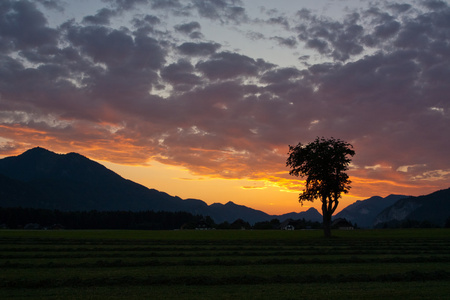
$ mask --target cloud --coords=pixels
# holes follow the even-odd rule
[[[86,16],[83,18],[83,22],[85,23],[97,25],[109,25],[110,23],[110,18],[116,15],[116,12],[112,10],[106,8],[102,8],[94,15]]]
[[[317,50],[321,54],[330,56],[339,61],[347,61],[351,56],[361,54],[364,49],[361,45],[361,40],[363,36],[364,28],[359,24],[360,16],[358,13],[352,13],[347,15],[344,22],[335,21],[325,17],[320,18],[312,14],[310,11],[304,9],[298,12],[299,20],[300,21],[296,28],[299,40],[304,42],[307,47]]]
[[[186,42],[177,47],[178,51],[183,54],[185,55],[194,56],[205,56],[210,55],[216,52],[221,46],[220,44],[216,43],[198,43]]]
[[[109,2],[115,6],[120,10],[129,10],[137,6],[138,5],[147,4],[151,1],[149,0],[104,0],[108,2]],[[159,1],[154,1],[157,2]]]
[[[52,9],[60,12],[64,11],[64,3],[60,0],[35,0],[38,2],[48,9]]]
[[[191,34],[193,31],[202,29],[199,23],[195,21],[192,21],[192,22],[176,25],[175,28],[176,30],[185,34]]]
[[[294,37],[284,38],[275,36],[275,37],[270,38],[278,42],[279,45],[288,47],[289,48],[295,48],[297,45],[297,41]]]
[[[57,30],[47,27],[47,21],[43,13],[39,11],[35,5],[26,1],[12,1],[4,0],[0,5],[0,33],[1,37],[0,44],[0,48],[9,51],[17,51],[27,49],[34,47],[38,47],[55,44],[57,40],[58,36]]]
[[[261,69],[263,70],[272,66],[260,60],[255,60],[249,57],[235,53],[226,52],[222,52],[213,55],[210,60],[201,61],[196,65],[196,69],[200,71],[210,79],[227,79],[240,76],[256,76]]]
[[[209,19],[218,20],[223,23],[233,22],[238,24],[247,20],[246,9],[242,7],[243,3],[238,0],[215,0],[207,1],[197,0],[193,0],[192,3],[193,6],[197,11],[201,17],[204,17]]]
[[[170,64],[161,71],[161,77],[168,82],[175,86],[184,86],[188,88],[201,84],[201,78],[194,73],[194,66],[189,62],[185,60],[180,60],[176,63]]]
[[[363,194],[369,184],[373,192],[382,187],[393,192],[403,192],[416,186],[431,189],[448,182],[450,141],[445,135],[450,125],[449,83],[450,73],[450,9],[446,3],[427,1],[421,5],[388,3],[380,8],[366,7],[350,12],[342,21],[323,17],[307,10],[280,18],[274,13],[258,23],[240,1],[109,1],[112,6],[87,15],[78,22],[69,20],[54,28],[50,27],[43,6],[29,1],[0,1],[0,136],[9,142],[0,148],[4,155],[38,145],[63,152],[78,151],[93,158],[132,164],[145,164],[149,159],[184,167],[202,176],[267,180],[285,190],[298,189],[302,183],[289,178],[285,164],[287,145],[311,141],[317,136],[335,136],[352,143],[356,151],[352,176],[356,185],[355,193]],[[204,40],[200,32],[202,21],[213,22],[215,16],[222,26],[246,25],[240,32],[254,32],[259,40],[273,36],[273,46],[297,53],[294,57],[303,57],[305,65],[280,66],[249,51],[244,53],[212,40]],[[131,16],[127,25],[118,27],[111,18],[127,9]],[[260,31],[258,26],[269,23],[276,24],[276,33]],[[178,16],[177,22],[168,25],[163,15]],[[151,16],[138,10],[151,6]],[[187,12],[181,16],[180,9],[188,7]],[[189,38],[200,39],[194,43]]]

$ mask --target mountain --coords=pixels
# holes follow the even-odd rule
[[[273,217],[261,211],[252,209],[242,205],[238,205],[230,201],[225,204],[217,203],[209,205],[211,217],[219,223],[226,221],[230,222],[229,220],[243,219],[251,224],[257,222],[270,220]]]
[[[375,196],[365,200],[359,200],[345,208],[333,217],[334,219],[343,218],[349,221],[353,224],[361,228],[372,228],[374,223],[375,219],[379,213],[396,202],[400,199],[408,197],[403,195],[390,195],[384,198],[379,196]]]
[[[444,226],[445,222],[450,216],[450,187],[449,189],[441,190],[430,194],[416,197],[410,197],[401,199],[385,209],[375,218],[374,226],[382,228],[383,224],[396,223],[407,220],[419,221],[420,222],[426,221],[439,226]]]
[[[103,166],[79,154],[71,153],[63,155],[54,153],[39,147],[27,151],[17,157],[8,157],[0,160],[0,174],[12,180],[34,195],[23,203],[23,199],[16,198],[16,193],[0,200],[2,206],[9,205],[49,209],[70,210],[128,210],[132,211],[143,210],[161,210],[174,211],[183,200],[155,190],[147,188],[124,178]]]
[[[229,202],[225,204],[216,203],[208,206],[205,202],[197,199],[182,199],[141,185],[124,178],[100,164],[76,153],[58,154],[42,148],[36,147],[17,156],[0,159],[0,207],[27,207],[32,208],[55,209],[66,211],[87,211],[91,210],[106,211],[143,211],[147,210],[160,211],[184,211],[200,215],[209,216],[219,223],[226,221],[232,222],[240,218],[251,223],[270,220],[276,217],[282,220],[289,218],[283,216],[271,216],[261,211]],[[308,219],[309,214],[303,215],[299,214],[300,218]],[[318,215],[317,211],[311,211],[311,215]]]
[[[300,219],[304,219],[309,221],[318,222],[322,222],[323,220],[323,216],[314,208],[309,208],[308,210],[303,212],[297,213],[294,212],[281,215],[276,217],[282,222],[288,219],[296,220]]]

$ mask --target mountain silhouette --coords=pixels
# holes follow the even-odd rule
[[[239,219],[252,223],[278,218],[282,221],[288,218],[284,215],[278,216],[273,216],[257,210],[230,202],[224,204],[216,203],[209,205],[199,199],[182,199],[157,190],[151,189],[124,178],[100,164],[76,153],[58,154],[37,146],[17,156],[0,159],[0,207],[23,207],[49,209],[55,209],[65,211],[87,211],[91,210],[106,211],[167,211],[171,212],[184,211],[194,214],[209,216],[216,222],[232,222]],[[314,215],[320,214],[315,209]]]
[[[381,227],[385,224],[395,224],[406,220],[422,222],[426,221],[438,226],[444,226],[446,221],[450,218],[450,188],[449,188],[426,195],[415,197],[409,197],[401,199],[385,209],[374,219],[374,227]]]
[[[320,222],[320,224],[323,220],[323,216],[314,208],[310,208],[306,211],[305,211],[297,213],[294,212],[285,214],[277,217],[282,221],[289,219],[296,220],[303,219],[314,222]]]
[[[30,201],[34,204],[30,207],[37,208],[68,210],[128,210],[132,211],[143,210],[162,210],[173,211],[181,199],[153,189],[149,189],[141,185],[125,179],[102,165],[76,153],[71,153],[63,155],[54,153],[45,149],[37,147],[27,151],[17,157],[8,157],[0,160],[0,174],[17,181],[26,186],[28,190],[34,190],[36,198],[27,202],[28,206]],[[9,197],[9,204],[13,201],[14,197]],[[16,202],[17,206],[24,205]]]
[[[401,195],[390,195],[384,198],[378,196],[374,196],[368,199],[364,200],[359,200],[348,206],[334,216],[333,219],[343,218],[349,221],[353,224],[357,224],[358,228],[372,228],[376,217],[382,211],[386,208],[392,205],[399,200],[409,196]]]

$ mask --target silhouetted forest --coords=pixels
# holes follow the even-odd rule
[[[442,226],[426,220],[422,221],[407,219],[403,220],[400,221],[396,220],[395,220],[388,222],[378,224],[375,228],[380,229],[384,229],[391,228],[389,229],[402,228],[441,228]],[[444,225],[445,228],[450,228],[450,216],[446,221]]]
[[[232,223],[226,222],[216,224],[212,218],[208,216],[196,215],[186,212],[144,211],[140,212],[122,211],[66,211],[30,208],[4,208],[0,207],[0,228],[17,229],[135,229],[158,230],[185,229],[209,229],[213,228],[220,229],[282,229],[283,224],[277,219],[255,223],[252,227],[246,220],[238,219]],[[303,220],[291,221],[288,223],[295,225],[295,229],[303,229],[307,228],[314,229],[320,228],[321,224],[318,222],[312,222]]]
[[[284,229],[285,225],[290,225],[297,229],[318,229],[322,228],[322,223],[309,221],[304,219],[294,220],[288,220],[282,223],[277,218],[270,221],[258,222],[252,226],[244,220],[238,219],[232,223],[226,222],[216,224],[212,218],[208,216],[196,215],[186,212],[144,211],[140,212],[122,211],[65,211],[29,208],[4,208],[0,207],[0,228],[13,229],[134,229],[157,230],[188,229],[252,229],[263,230]],[[380,224],[379,228],[433,228],[442,227],[427,221],[405,220]],[[444,227],[450,228],[450,218],[448,218]]]
[[[185,212],[163,212],[145,211],[141,212],[119,211],[66,211],[26,208],[0,208],[0,226],[6,228],[15,229],[19,228],[38,229],[44,228],[53,229],[150,229],[154,230],[186,228],[191,229],[195,228],[199,224],[206,226],[214,226],[212,218],[195,215]]]

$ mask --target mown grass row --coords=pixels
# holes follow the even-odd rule
[[[450,280],[450,230],[410,231],[386,231],[386,237],[381,236],[379,231],[336,232],[334,239],[323,239],[321,233],[301,232],[260,231],[170,232],[144,232],[106,231],[101,238],[99,232],[46,232],[0,231],[0,287],[7,298],[22,298],[69,299],[74,295],[89,295],[112,299],[123,291],[130,291],[127,296],[134,295],[136,299],[150,295],[154,298],[200,299],[209,298],[217,292],[216,299],[241,298],[252,299],[256,295],[261,299],[296,297],[285,289],[289,286],[303,286],[302,290],[295,289],[301,294],[318,284],[327,287],[348,286],[348,290],[341,289],[341,294],[327,295],[326,287],[307,297],[309,299],[352,297],[355,286],[363,294],[365,286],[370,293],[359,298],[371,299],[371,295],[380,295],[396,286],[399,299],[411,294],[411,283],[430,283],[423,288],[436,299],[448,295]],[[372,290],[375,286],[383,291],[376,293]],[[236,291],[242,291],[243,295],[236,295]],[[261,294],[261,289],[266,289],[267,293]],[[395,238],[402,233],[402,238]]]
[[[326,282],[327,284],[338,283],[396,282],[427,281],[448,281],[450,278],[450,272],[440,270],[438,271],[424,271],[412,270],[412,271],[375,275],[366,273],[348,274],[340,274],[336,276],[325,274],[315,275],[315,274],[288,276],[284,275],[262,276],[253,274],[213,277],[207,275],[189,276],[154,276],[140,277],[130,276],[102,277],[88,278],[74,277],[59,279],[10,280],[1,284],[2,288],[40,289],[67,287],[74,288],[114,286],[158,286],[165,285],[169,287],[177,285],[216,286],[231,285],[286,284],[305,284]]]

